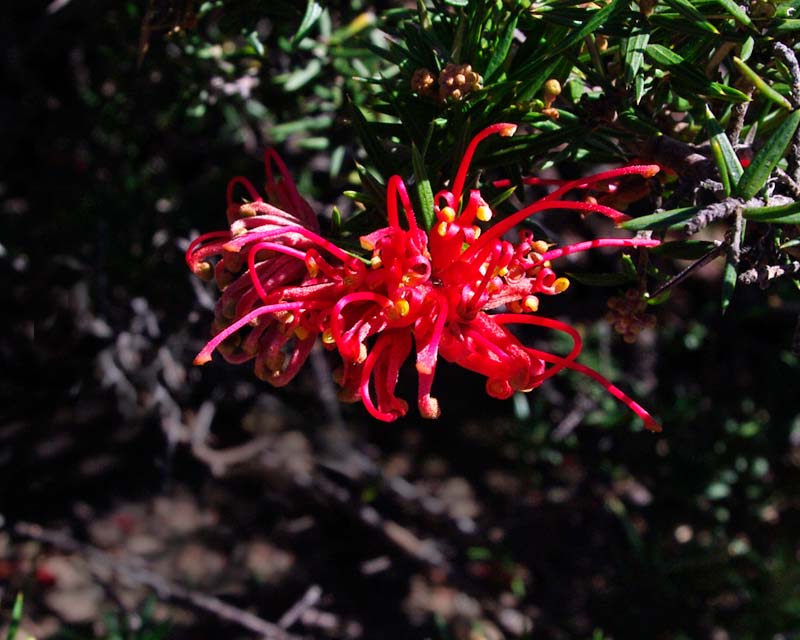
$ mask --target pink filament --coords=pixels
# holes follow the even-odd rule
[[[233,191],[236,185],[239,184],[245,187],[253,201],[262,201],[262,199],[258,192],[249,180],[242,176],[237,176],[228,181],[226,197],[228,205],[235,203],[233,201]]]
[[[485,128],[472,138],[466,150],[459,166],[451,191],[456,203],[460,199],[469,167],[477,147],[480,142],[489,136],[498,133],[503,136],[512,136],[518,126],[508,123],[498,123]]]
[[[308,308],[308,303],[304,302],[284,302],[260,307],[249,313],[227,327],[211,339],[203,348],[194,359],[194,364],[201,365],[206,363],[211,360],[211,355],[221,342],[240,329],[263,315],[285,311],[298,310],[304,307]]]
[[[529,268],[533,268],[547,261],[552,260],[575,253],[603,247],[654,247],[659,245],[660,241],[655,239],[635,238],[602,238],[589,241],[581,242],[551,250],[546,252],[539,261],[535,263]]]
[[[650,415],[648,411],[628,396],[620,389],[599,373],[592,369],[582,364],[576,362],[566,361],[564,366],[584,374],[598,382],[605,390],[624,404],[643,420],[647,429],[653,432],[658,432],[662,431],[661,425]],[[557,364],[563,362],[564,359],[548,353],[529,348],[528,350],[543,360]]]
[[[255,266],[255,259],[258,252],[264,249],[270,250],[303,260],[306,256],[305,252],[278,243],[266,242],[259,242],[250,248],[248,255],[248,268],[252,284],[262,301],[266,302],[268,296],[259,279]]]

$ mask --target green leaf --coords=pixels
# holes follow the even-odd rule
[[[628,274],[630,277],[638,279],[638,271],[636,265],[633,260],[630,254],[624,253],[621,257],[622,266],[624,273]]]
[[[734,56],[733,61],[735,65],[752,83],[762,95],[784,109],[791,110],[792,106],[788,99],[783,96],[773,88],[750,67],[742,60],[738,57]]]
[[[434,198],[430,182],[428,178],[423,158],[416,145],[412,143],[412,160],[416,191],[421,209],[423,227],[428,230],[433,226],[434,220]]]
[[[684,223],[696,215],[700,208],[694,207],[687,207],[660,212],[632,219],[620,224],[621,228],[633,231],[648,230],[681,229]]]
[[[496,44],[492,55],[488,63],[484,72],[484,79],[488,82],[501,67],[507,58],[513,42],[514,33],[519,17],[519,13],[515,13],[511,19],[506,24]]]
[[[735,20],[748,27],[753,27],[753,23],[743,7],[742,7],[733,0],[716,0],[722,6],[733,16]]]
[[[11,616],[11,620],[7,631],[6,640],[15,640],[17,632],[21,622],[23,610],[23,601],[24,599],[21,591],[16,597]]]
[[[783,157],[800,123],[800,110],[792,112],[774,132],[770,138],[754,157],[749,166],[744,171],[734,194],[746,200],[752,198],[764,187],[772,172]]]
[[[667,3],[679,13],[688,19],[693,25],[703,30],[716,35],[720,34],[719,30],[712,24],[706,20],[704,16],[687,0],[666,0]]]
[[[723,275],[722,289],[721,308],[723,314],[725,313],[731,302],[738,278],[738,273],[737,266],[734,262],[730,252],[726,259]],[[744,239],[746,228],[746,221],[742,220],[740,229],[736,237],[732,238],[731,244],[740,248]]]
[[[722,129],[706,104],[706,124],[710,136],[709,140],[714,158],[718,168],[726,196],[730,196],[740,179],[743,171],[740,161],[733,148],[728,137]]]
[[[286,80],[284,86],[285,91],[291,92],[301,88],[309,82],[321,72],[322,68],[322,64],[320,60],[315,58],[310,61],[306,67],[290,74]]]
[[[360,140],[368,157],[379,169],[384,176],[390,175],[394,172],[386,160],[387,155],[384,148],[374,130],[372,123],[368,122],[363,113],[358,106],[350,102],[350,110],[352,117],[352,124],[356,134]]]
[[[605,22],[618,7],[626,4],[619,0],[613,0],[601,9],[593,13],[589,19],[584,22],[582,27],[565,39],[553,50],[549,52],[547,57],[556,57],[573,47],[595,31]]]
[[[745,219],[754,221],[784,224],[800,224],[800,201],[785,205],[748,208],[744,209],[743,215]]]
[[[247,35],[246,40],[259,56],[263,56],[265,52],[263,44],[259,38],[257,31],[252,31]]]
[[[445,3],[451,5],[451,6],[462,7],[467,7],[469,3],[468,0],[445,0]]]
[[[645,32],[633,35],[623,40],[626,78],[626,82],[630,83],[636,81],[644,59],[644,52],[649,42],[650,36],[649,32]]]
[[[728,308],[732,300],[733,295],[738,277],[738,275],[736,267],[728,257],[725,265],[723,275],[721,305],[722,313],[724,314]]]
[[[308,0],[306,7],[305,13],[302,19],[301,23],[291,41],[292,46],[296,45],[310,30],[319,19],[323,11],[323,7],[315,0]]]
[[[657,65],[670,71],[675,81],[681,83],[696,93],[700,95],[737,103],[749,102],[750,98],[744,93],[730,86],[717,82],[709,81],[698,67],[667,47],[657,44],[649,44],[646,49],[647,54]]]

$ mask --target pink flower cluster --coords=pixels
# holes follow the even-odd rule
[[[408,413],[408,403],[395,394],[400,368],[413,352],[418,376],[417,405],[422,416],[433,419],[441,415],[438,401],[430,394],[439,357],[485,376],[488,395],[504,399],[519,391],[530,391],[563,369],[573,369],[591,377],[640,416],[649,430],[661,430],[649,413],[595,371],[575,361],[581,350],[581,336],[571,325],[537,314],[541,297],[562,293],[570,283],[553,271],[551,260],[596,247],[653,247],[659,241],[647,239],[599,239],[554,249],[524,230],[515,242],[503,239],[520,221],[547,208],[599,213],[619,222],[626,215],[594,201],[563,200],[565,193],[626,175],[652,176],[659,170],[655,165],[631,166],[563,184],[544,198],[487,227],[494,213],[478,189],[463,193],[469,165],[478,144],[489,135],[512,136],[517,126],[500,122],[480,132],[469,144],[450,189],[435,194],[435,221],[429,232],[420,227],[401,177],[393,175],[387,186],[387,226],[360,238],[365,256],[353,256],[321,236],[314,212],[300,196],[282,160],[270,149],[266,154],[266,191],[271,204],[263,201],[251,184],[242,177],[233,178],[228,190],[229,231],[212,232],[196,239],[187,250],[187,261],[194,274],[215,279],[222,292],[215,310],[214,336],[194,360],[198,365],[209,361],[215,349],[233,363],[254,360],[256,376],[276,386],[285,384],[297,374],[317,339],[340,355],[343,365],[334,373],[344,401],[361,401],[371,416],[388,422]],[[514,324],[536,325],[567,334],[574,345],[567,355],[559,356],[523,345],[508,328]],[[233,190],[242,185],[253,201],[241,205],[235,204]]]

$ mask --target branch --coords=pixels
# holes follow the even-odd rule
[[[46,529],[36,524],[18,521],[13,527],[13,534],[19,537],[45,543],[66,552],[78,554],[94,569],[98,569],[115,574],[128,581],[152,589],[163,599],[180,601],[258,634],[264,640],[299,640],[299,637],[288,633],[279,626],[238,607],[229,604],[217,598],[178,585],[153,572],[138,558],[126,558],[107,553],[91,545],[82,543],[63,533]]]
[[[758,282],[761,287],[765,288],[770,280],[781,277],[800,273],[800,261],[793,261],[784,265],[769,265],[752,268],[740,274],[738,278],[739,282],[748,285]]]

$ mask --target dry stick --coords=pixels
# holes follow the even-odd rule
[[[379,532],[396,547],[412,558],[424,564],[435,567],[446,567],[448,563],[444,553],[432,540],[421,539],[408,529],[393,521],[386,519],[374,507],[360,504],[350,491],[329,479],[321,472],[319,466],[304,482],[297,478],[292,478],[294,488],[314,499],[326,498],[346,508],[354,519],[358,520],[368,527]],[[251,461],[269,451],[271,442],[267,442],[267,437],[257,438],[243,445],[226,449],[214,449],[208,445],[206,439],[209,432],[213,413],[213,405],[204,403],[197,415],[192,435],[192,450],[194,455],[209,466],[214,474],[219,477],[226,475],[231,467]],[[372,462],[363,456],[365,465]]]
[[[732,146],[736,147],[739,143],[741,132],[744,126],[745,118],[749,107],[750,101],[734,105],[732,109],[733,115],[733,126],[729,135],[729,138]],[[748,97],[751,97],[754,91],[754,87],[750,87],[747,93]]]
[[[792,79],[791,92],[791,102],[794,109],[800,108],[800,65],[794,52],[789,47],[779,42],[773,45],[773,50],[778,57],[780,57],[788,69]],[[795,183],[800,183],[800,130],[796,130],[791,143],[791,150],[787,158],[788,168],[788,173],[793,179]]]
[[[739,282],[749,285],[758,282],[762,288],[766,288],[768,282],[773,279],[794,274],[800,273],[800,261],[794,261],[783,265],[769,265],[756,267],[743,272],[738,277]]]
[[[716,246],[695,262],[684,269],[669,280],[657,288],[654,292],[650,293],[650,298],[655,298],[664,291],[681,282],[697,269],[700,268],[719,256],[724,250],[725,244],[720,242]]]
[[[307,610],[315,606],[322,596],[323,592],[321,588],[317,585],[312,585],[306,591],[302,597],[289,609],[282,615],[277,624],[283,629],[287,629],[300,619]]]
[[[33,523],[17,522],[13,527],[13,532],[16,536],[41,542],[65,551],[78,554],[91,566],[117,574],[122,578],[154,590],[161,598],[185,602],[228,622],[234,623],[255,633],[265,640],[299,640],[298,636],[287,633],[284,629],[245,610],[234,606],[212,596],[180,586],[149,570],[137,559],[126,560],[103,551],[91,545],[81,543],[63,533],[46,529]]]

